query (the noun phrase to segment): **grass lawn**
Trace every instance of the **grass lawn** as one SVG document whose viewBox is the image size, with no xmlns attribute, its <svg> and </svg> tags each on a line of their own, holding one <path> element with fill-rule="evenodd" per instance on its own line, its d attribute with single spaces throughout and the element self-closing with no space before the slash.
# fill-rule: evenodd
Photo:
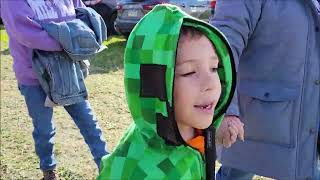
<svg viewBox="0 0 320 180">
<path fill-rule="evenodd" d="M 38 166 L 38 159 L 35 154 L 32 136 L 32 127 L 31 120 L 28 116 L 27 110 L 24 101 L 17 88 L 17 83 L 12 68 L 12 58 L 9 54 L 8 43 L 8 38 L 3 27 L 0 27 L 1 31 L 0 37 L 1 89 L 1 134 L 0 169 L 1 179 L 40 179 L 42 174 Z M 108 48 L 91 61 L 91 75 L 86 79 L 86 83 L 89 93 L 89 100 L 99 120 L 100 125 L 107 141 L 109 150 L 112 151 L 115 146 L 130 123 L 131 119 L 125 99 L 123 80 L 123 54 L 126 41 L 121 37 L 112 37 L 105 42 Z M 78 129 L 62 107 L 54 108 L 54 115 L 56 127 L 55 149 L 56 157 L 58 162 L 57 169 L 61 179 L 95 179 L 97 172 L 96 168 L 89 151 L 80 134 Z M 267 180 L 266 178 L 256 177 L 255 179 Z"/>
</svg>

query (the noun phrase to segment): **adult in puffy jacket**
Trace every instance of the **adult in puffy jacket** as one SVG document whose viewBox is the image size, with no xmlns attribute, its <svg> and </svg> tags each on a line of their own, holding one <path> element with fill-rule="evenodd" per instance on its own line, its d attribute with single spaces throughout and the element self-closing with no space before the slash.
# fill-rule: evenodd
<svg viewBox="0 0 320 180">
<path fill-rule="evenodd" d="M 240 118 L 245 126 L 245 141 L 234 144 L 231 148 L 222 150 L 221 158 L 222 166 L 217 176 L 221 180 L 228 179 L 236 180 L 251 179 L 254 174 L 288 180 L 317 179 L 316 174 L 318 156 L 317 146 L 320 116 L 320 8 L 318 0 L 218 0 L 211 23 L 225 34 L 231 45 L 238 67 L 237 95 L 227 112 L 224 122 Z"/>
</svg>

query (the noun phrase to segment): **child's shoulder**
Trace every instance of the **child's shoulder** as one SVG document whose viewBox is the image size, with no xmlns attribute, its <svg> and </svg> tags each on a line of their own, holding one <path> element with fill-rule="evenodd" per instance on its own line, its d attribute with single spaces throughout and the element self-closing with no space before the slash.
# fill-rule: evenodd
<svg viewBox="0 0 320 180">
<path fill-rule="evenodd" d="M 133 131 L 123 138 L 112 153 L 106 156 L 102 160 L 102 166 L 99 178 L 104 179 L 144 179 L 150 177 L 156 177 L 160 179 L 168 177 L 170 174 L 178 172 L 181 169 L 185 169 L 183 174 L 186 173 L 193 177 L 201 177 L 201 161 L 199 161 L 201 155 L 191 148 L 183 145 L 178 147 L 166 145 L 163 141 L 159 141 L 145 137 L 138 131 Z M 175 177 L 179 177 L 177 173 Z"/>
</svg>

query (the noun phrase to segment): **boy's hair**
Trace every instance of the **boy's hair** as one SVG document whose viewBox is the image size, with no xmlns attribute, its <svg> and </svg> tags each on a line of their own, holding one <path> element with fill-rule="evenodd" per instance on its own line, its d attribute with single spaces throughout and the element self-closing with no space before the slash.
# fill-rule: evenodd
<svg viewBox="0 0 320 180">
<path fill-rule="evenodd" d="M 205 35 L 200 31 L 197 29 L 193 27 L 187 26 L 182 26 L 180 31 L 180 35 L 179 42 L 182 40 L 184 40 L 184 38 L 188 38 L 187 37 L 191 39 L 198 39 L 202 37 L 203 36 Z"/>
<path fill-rule="evenodd" d="M 199 39 L 203 36 L 204 36 L 206 35 L 197 29 L 193 27 L 187 26 L 182 26 L 180 32 L 179 40 L 178 43 L 181 43 L 186 40 L 195 40 Z M 215 53 L 216 51 L 216 49 L 213 43 L 211 41 L 211 43 L 213 46 Z"/>
</svg>

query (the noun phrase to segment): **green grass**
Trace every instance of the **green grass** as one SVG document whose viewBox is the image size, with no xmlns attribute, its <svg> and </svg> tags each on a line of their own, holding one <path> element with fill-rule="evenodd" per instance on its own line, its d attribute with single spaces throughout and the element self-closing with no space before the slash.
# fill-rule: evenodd
<svg viewBox="0 0 320 180">
<path fill-rule="evenodd" d="M 8 42 L 8 36 L 3 26 L 1 24 L 0 27 L 0 41 L 4 43 L 5 44 L 9 43 Z"/>
<path fill-rule="evenodd" d="M 12 58 L 8 52 L 8 38 L 2 26 L 0 28 L 1 36 L 0 41 L 1 45 L 0 49 L 1 77 L 1 109 L 1 130 L 0 169 L 1 179 L 41 179 L 41 172 L 38 167 L 38 159 L 35 154 L 32 136 L 32 127 L 31 120 L 28 116 L 27 110 L 24 101 L 17 88 L 17 83 L 12 68 Z M 125 97 L 123 81 L 123 59 L 124 47 L 126 42 L 123 37 L 115 36 L 109 39 L 104 43 L 108 48 L 99 54 L 91 62 L 91 73 L 86 80 L 86 84 L 89 92 L 89 100 L 94 110 L 104 134 L 104 136 L 108 143 L 109 150 L 112 151 L 131 121 Z M 88 148 L 81 136 L 78 129 L 63 108 L 59 107 L 54 109 L 54 115 L 56 127 L 56 139 L 55 152 L 58 163 L 57 167 L 59 175 L 61 179 L 75 179 L 80 180 L 95 179 L 97 174 L 97 170 Z M 256 179 L 267 180 L 264 178 L 256 177 Z"/>
<path fill-rule="evenodd" d="M 1 53 L 9 54 L 8 47 L 8 36 L 5 30 L 4 31 L 4 27 L 0 25 L 0 49 Z"/>
<path fill-rule="evenodd" d="M 90 69 L 92 75 L 93 72 L 94 74 L 99 73 L 104 73 L 115 72 L 120 70 L 123 69 L 123 60 L 124 48 L 126 41 L 123 37 L 113 36 L 103 43 L 107 46 L 107 49 L 106 49 L 98 54 L 97 55 L 91 62 L 91 63 L 93 65 Z"/>
</svg>

